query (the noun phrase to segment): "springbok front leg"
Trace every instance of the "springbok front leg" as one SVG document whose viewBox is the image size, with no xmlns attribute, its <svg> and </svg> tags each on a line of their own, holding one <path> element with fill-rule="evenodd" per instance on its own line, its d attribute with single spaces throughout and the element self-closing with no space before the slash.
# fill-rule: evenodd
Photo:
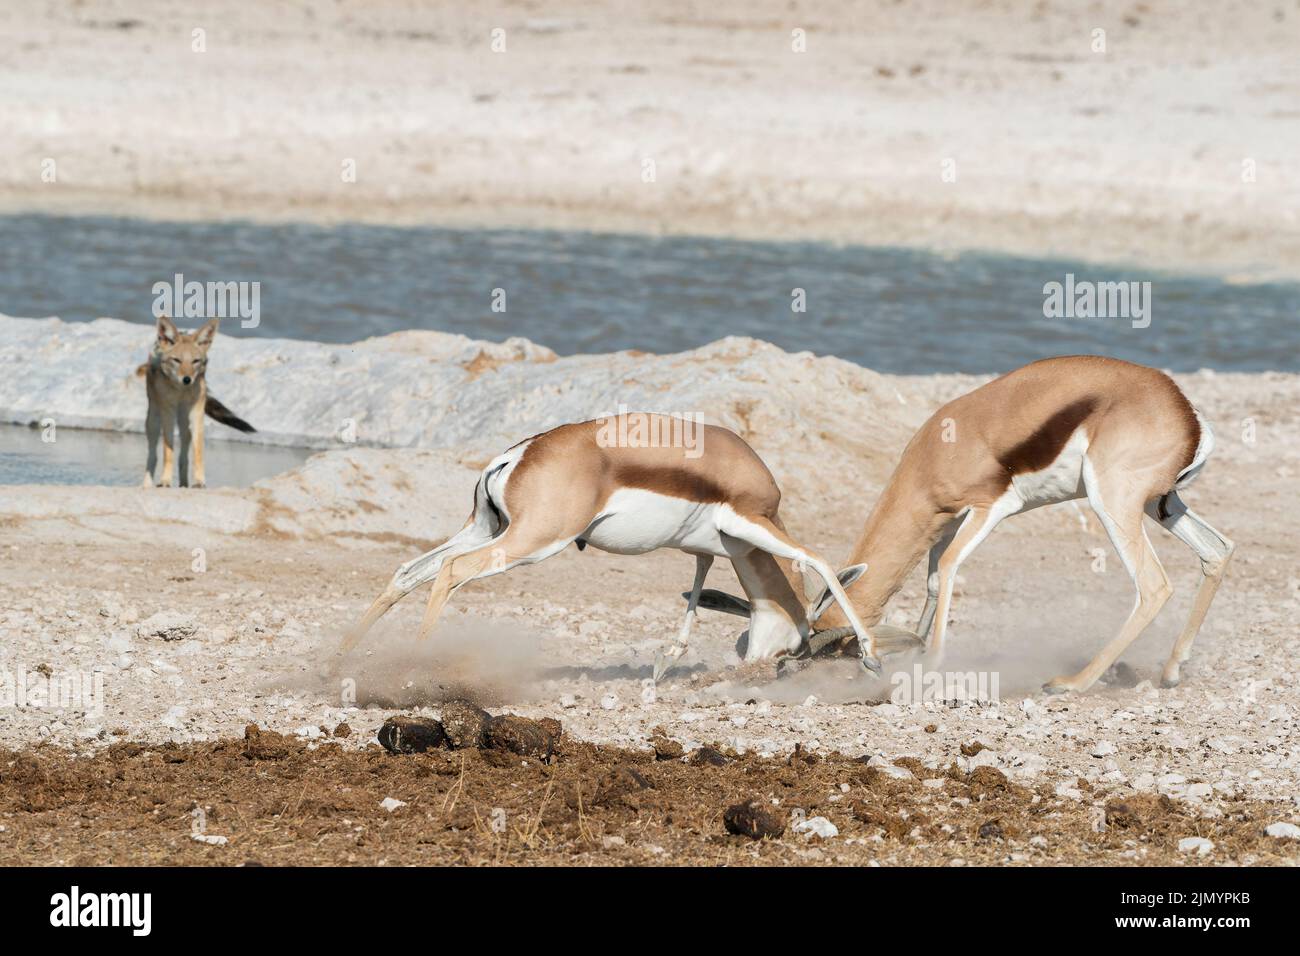
<svg viewBox="0 0 1300 956">
<path fill-rule="evenodd" d="M 687 600 L 687 611 L 677 638 L 671 647 L 657 655 L 653 671 L 653 682 L 658 683 L 673 662 L 685 654 L 704 582 L 714 560 L 713 555 L 699 554 L 696 558 L 696 571 L 692 587 Z"/>
<path fill-rule="evenodd" d="M 933 622 L 933 631 L 926 648 L 926 667 L 936 670 L 942 663 L 948 621 L 956 575 L 960 566 L 987 537 L 999 522 L 1019 509 L 1019 500 L 1010 490 L 990 506 L 971 506 L 936 563 L 937 583 L 938 592 Z"/>
<path fill-rule="evenodd" d="M 723 532 L 777 557 L 799 562 L 815 571 L 822 579 L 841 611 L 848 620 L 859 642 L 862 666 L 878 675 L 882 668 L 876 650 L 874 638 L 863 624 L 834 571 L 824 558 L 806 549 L 791 539 L 785 531 L 769 519 L 760 515 L 742 515 L 730 510 L 721 521 Z"/>
<path fill-rule="evenodd" d="M 946 525 L 938 538 L 929 550 L 927 565 L 926 590 L 926 598 L 918 625 L 916 633 L 923 640 L 927 639 L 935 617 L 940 589 L 939 561 L 963 523 L 959 520 L 953 520 Z"/>
<path fill-rule="evenodd" d="M 1162 686 L 1175 687 L 1180 682 L 1180 666 L 1189 658 L 1192 644 L 1199 631 L 1235 548 L 1233 542 L 1221 534 L 1186 506 L 1176 494 L 1171 492 L 1163 498 L 1149 503 L 1146 510 L 1150 516 L 1191 548 L 1200 560 L 1203 577 L 1197 591 L 1189 618 L 1174 646 L 1162 673 Z"/>
</svg>

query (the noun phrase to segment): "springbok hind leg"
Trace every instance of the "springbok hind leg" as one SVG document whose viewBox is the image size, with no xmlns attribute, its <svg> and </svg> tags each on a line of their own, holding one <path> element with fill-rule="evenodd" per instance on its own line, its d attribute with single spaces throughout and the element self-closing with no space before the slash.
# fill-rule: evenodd
<svg viewBox="0 0 1300 956">
<path fill-rule="evenodd" d="M 1093 660 L 1075 675 L 1057 677 L 1043 687 L 1046 693 L 1086 690 L 1111 666 L 1152 621 L 1170 597 L 1172 590 L 1164 571 L 1143 527 L 1145 496 L 1108 494 L 1106 489 L 1097 489 L 1095 479 L 1090 481 L 1085 468 L 1085 475 L 1090 501 L 1136 587 L 1138 600 L 1118 635 L 1109 642 Z"/>
<path fill-rule="evenodd" d="M 491 539 L 491 535 L 471 519 L 459 532 L 437 547 L 400 566 L 386 588 L 372 603 L 358 624 L 346 633 L 334 655 L 336 662 L 355 647 L 381 617 L 410 592 L 437 575 L 448 557 L 480 547 Z"/>
<path fill-rule="evenodd" d="M 1186 506 L 1175 492 L 1148 504 L 1146 513 L 1191 548 L 1200 559 L 1203 577 L 1197 591 L 1188 621 L 1175 643 L 1162 674 L 1162 684 L 1166 687 L 1176 686 L 1180 680 L 1180 666 L 1189 658 L 1192 646 L 1216 593 L 1227 565 L 1235 549 L 1233 542 L 1221 534 Z"/>
<path fill-rule="evenodd" d="M 451 594 L 470 581 L 486 578 L 520 566 L 537 563 L 563 551 L 577 536 L 555 538 L 549 534 L 533 535 L 519 522 L 510 526 L 504 534 L 480 548 L 450 557 L 442 566 L 431 590 L 418 637 L 423 640 L 430 634 Z"/>
</svg>

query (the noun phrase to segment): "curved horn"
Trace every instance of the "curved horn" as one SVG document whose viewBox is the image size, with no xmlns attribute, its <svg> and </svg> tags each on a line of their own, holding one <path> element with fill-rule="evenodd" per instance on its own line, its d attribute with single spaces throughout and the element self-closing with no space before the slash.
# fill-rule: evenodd
<svg viewBox="0 0 1300 956">
<path fill-rule="evenodd" d="M 855 634 L 852 627 L 844 626 L 818 631 L 811 635 L 808 640 L 808 647 L 810 654 L 816 655 L 829 646 Z"/>
</svg>

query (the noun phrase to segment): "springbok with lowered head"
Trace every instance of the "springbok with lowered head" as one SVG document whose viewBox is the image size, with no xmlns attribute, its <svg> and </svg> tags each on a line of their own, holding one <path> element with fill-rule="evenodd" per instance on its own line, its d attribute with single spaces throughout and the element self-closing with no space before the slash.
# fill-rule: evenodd
<svg viewBox="0 0 1300 956">
<path fill-rule="evenodd" d="M 1137 602 L 1119 633 L 1078 674 L 1057 677 L 1044 686 L 1046 692 L 1082 691 L 1091 686 L 1144 630 L 1171 596 L 1172 588 L 1142 525 L 1147 515 L 1192 549 L 1200 560 L 1203 577 L 1188 620 L 1162 672 L 1163 685 L 1175 686 L 1234 549 L 1233 543 L 1187 507 L 1177 494 L 1199 474 L 1215 445 L 1210 427 L 1168 375 L 1152 368 L 1098 356 L 1068 356 L 1032 362 L 940 407 L 911 439 L 853 548 L 851 562 L 870 562 L 868 569 L 847 591 L 858 616 L 850 629 L 834 607 L 821 617 L 808 647 L 816 651 L 839 642 L 847 644 L 863 626 L 870 631 L 921 556 L 928 551 L 927 597 L 918 628 L 920 641 L 933 629 L 926 655 L 934 668 L 941 660 L 955 576 L 960 565 L 1003 519 L 1045 505 L 1086 497 L 1136 586 Z M 720 592 L 704 591 L 699 606 L 744 614 L 748 603 Z"/>
<path fill-rule="evenodd" d="M 858 642 L 864 664 L 879 673 L 878 653 L 893 652 L 893 628 L 882 629 L 880 640 L 861 624 L 844 590 L 864 569 L 848 568 L 837 577 L 825 560 L 790 538 L 778 516 L 781 493 L 767 467 L 745 441 L 726 428 L 660 415 L 634 413 L 557 427 L 515 445 L 486 465 L 475 487 L 473 513 L 460 531 L 438 547 L 402 565 L 356 627 L 344 639 L 339 656 L 351 649 L 386 611 L 417 587 L 433 582 L 420 632 L 422 638 L 432 630 L 449 595 L 467 583 L 546 559 L 574 544 L 620 554 L 642 554 L 661 548 L 675 548 L 696 556 L 696 572 L 685 619 L 674 645 L 655 662 L 655 680 L 685 651 L 703 582 L 715 557 L 729 558 L 748 597 L 749 626 L 746 661 L 798 653 L 808 640 L 811 620 L 835 602 Z M 797 597 L 791 573 L 777 559 L 798 563 L 821 578 L 822 592 L 807 608 Z M 661 436 L 684 435 L 683 428 L 694 430 L 680 441 L 662 440 Z"/>
</svg>

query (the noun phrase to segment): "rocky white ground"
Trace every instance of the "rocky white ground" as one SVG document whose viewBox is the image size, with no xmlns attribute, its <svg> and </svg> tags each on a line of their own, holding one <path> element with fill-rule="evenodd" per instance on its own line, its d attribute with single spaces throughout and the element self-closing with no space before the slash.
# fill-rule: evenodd
<svg viewBox="0 0 1300 956">
<path fill-rule="evenodd" d="M 404 395 L 399 370 L 414 362 L 437 396 L 463 395 L 462 418 L 432 411 L 426 424 L 395 426 L 388 436 L 427 447 L 384 449 L 340 445 L 293 471 L 244 490 L 0 487 L 0 665 L 35 688 L 48 678 L 102 676 L 103 707 L 0 706 L 0 744 L 97 748 L 118 737 L 187 740 L 238 734 L 246 722 L 310 736 L 346 720 L 362 746 L 388 715 L 470 692 L 496 707 L 560 718 L 571 735 L 640 747 L 658 725 L 689 746 L 715 742 L 745 750 L 780 752 L 795 746 L 948 762 L 961 744 L 978 740 L 990 748 L 969 759 L 1076 790 L 1078 777 L 1199 798 L 1211 792 L 1293 801 L 1300 775 L 1300 675 L 1293 657 L 1300 592 L 1293 543 L 1300 524 L 1291 505 L 1300 464 L 1300 375 L 1194 375 L 1178 379 L 1216 428 L 1219 450 L 1186 498 L 1237 542 L 1238 553 L 1179 689 L 1150 686 L 1189 607 L 1198 572 L 1190 552 L 1154 527 L 1151 533 L 1176 588 L 1176 598 L 1126 658 L 1140 683 L 1065 697 L 1042 697 L 1040 683 L 1081 663 L 1115 632 L 1132 603 L 1130 586 L 1094 518 L 1066 505 L 1006 522 L 965 566 L 953 620 L 951 666 L 998 677 L 999 706 L 959 709 L 889 702 L 891 683 L 867 681 L 850 661 L 822 663 L 778 681 L 767 667 L 738 668 L 733 649 L 739 618 L 701 617 L 692 653 L 653 697 L 643 696 L 654 653 L 677 628 L 692 562 L 675 552 L 632 558 L 577 551 L 464 589 L 428 645 L 412 642 L 422 603 L 415 594 L 388 617 L 336 681 L 318 677 L 318 663 L 403 561 L 455 529 L 466 515 L 475 472 L 494 450 L 589 407 L 591 396 L 671 411 L 697 411 L 741 431 L 770 464 L 788 494 L 783 510 L 794 532 L 841 557 L 910 432 L 939 402 L 976 384 L 975 377 L 885 377 L 838 360 L 786 354 L 762 343 L 730 339 L 684 355 L 550 359 L 528 345 L 510 346 L 512 361 L 473 363 L 495 347 L 425 333 L 416 356 L 392 340 L 304 350 L 304 362 L 363 362 L 399 396 L 391 420 L 407 422 L 419 400 Z M 275 398 L 270 371 L 249 356 L 276 354 L 277 342 L 228 342 L 230 404 L 283 435 L 307 433 L 309 420 L 382 419 L 389 407 L 376 391 L 365 405 L 345 378 L 310 411 Z M 130 420 L 128 404 L 53 397 L 44 411 Z M 894 620 L 912 624 L 921 602 L 918 574 L 895 602 Z M 710 583 L 730 587 L 730 571 L 719 569 Z"/>
</svg>

